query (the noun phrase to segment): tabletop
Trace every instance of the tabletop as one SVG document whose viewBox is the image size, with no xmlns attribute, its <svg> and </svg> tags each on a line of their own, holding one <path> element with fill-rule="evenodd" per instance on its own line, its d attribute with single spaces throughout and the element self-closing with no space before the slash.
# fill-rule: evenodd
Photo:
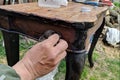
<svg viewBox="0 0 120 80">
<path fill-rule="evenodd" d="M 67 7 L 63 6 L 60 8 L 46 8 L 40 7 L 39 8 L 38 3 L 34 2 L 35 3 L 26 3 L 22 4 L 8 5 L 0 6 L 0 11 L 4 10 L 9 12 L 17 13 L 22 14 L 28 16 L 35 16 L 47 18 L 49 19 L 60 20 L 72 23 L 77 22 L 95 22 L 98 18 L 99 14 L 107 10 L 109 8 L 107 7 L 95 7 L 90 5 L 80 4 L 82 3 L 69 2 Z M 81 12 L 81 8 L 83 7 L 87 7 L 91 9 L 91 11 L 89 12 Z"/>
</svg>

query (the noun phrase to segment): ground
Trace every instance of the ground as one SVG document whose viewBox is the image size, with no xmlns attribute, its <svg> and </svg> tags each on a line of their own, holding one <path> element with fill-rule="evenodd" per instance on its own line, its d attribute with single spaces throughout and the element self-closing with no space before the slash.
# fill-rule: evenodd
<svg viewBox="0 0 120 80">
<path fill-rule="evenodd" d="M 86 63 L 84 71 L 82 75 L 81 80 L 120 80 L 120 76 L 119 71 L 120 73 L 120 67 L 119 69 L 120 65 L 120 49 L 118 48 L 116 48 L 109 46 L 103 44 L 102 39 L 98 39 L 100 40 L 98 41 L 94 51 L 93 57 L 94 61 L 94 66 L 93 68 L 89 68 L 89 65 L 87 60 L 86 59 Z M 63 60 L 64 65 L 63 63 L 62 65 L 59 69 L 60 71 L 57 76 L 56 79 L 57 80 L 64 80 L 64 75 L 65 77 L 64 71 L 65 73 L 65 68 L 61 68 L 65 65 L 65 63 Z"/>
<path fill-rule="evenodd" d="M 93 68 L 89 68 L 89 65 L 87 59 L 86 61 L 85 68 L 82 75 L 81 80 L 120 80 L 120 76 L 119 71 L 120 73 L 120 67 L 119 69 L 120 65 L 120 49 L 118 48 L 116 48 L 109 46 L 104 45 L 101 38 L 100 37 L 99 41 L 98 41 L 94 51 L 93 58 L 94 62 L 94 66 Z M 26 39 L 25 41 L 23 37 L 21 38 L 20 39 L 20 53 L 21 57 L 25 55 L 24 54 L 32 45 L 36 43 L 36 42 L 30 40 L 30 44 L 29 42 L 26 42 Z M 66 72 L 65 64 L 65 60 L 63 60 L 60 65 L 59 68 L 59 74 L 58 72 L 55 78 L 55 80 L 64 80 L 65 76 L 65 70 Z M 1 36 L 0 38 L 0 63 L 6 64 L 7 63 L 6 60 L 5 56 L 4 47 L 2 45 L 3 41 Z"/>
</svg>

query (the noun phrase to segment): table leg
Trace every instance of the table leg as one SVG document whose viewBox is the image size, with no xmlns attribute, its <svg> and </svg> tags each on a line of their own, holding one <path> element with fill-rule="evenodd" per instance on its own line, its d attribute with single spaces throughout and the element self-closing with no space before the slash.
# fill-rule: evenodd
<svg viewBox="0 0 120 80">
<path fill-rule="evenodd" d="M 4 0 L 3 3 L 4 6 L 6 2 L 6 0 Z"/>
<path fill-rule="evenodd" d="M 77 34 L 76 38 L 77 36 L 77 40 L 72 44 L 73 47 L 72 48 L 73 52 L 68 52 L 66 59 L 66 76 L 65 80 L 79 80 L 81 76 L 85 63 L 86 55 L 86 51 L 84 50 L 85 48 L 85 42 L 87 35 L 87 31 L 82 31 L 78 30 L 76 34 Z"/>
<path fill-rule="evenodd" d="M 84 68 L 85 63 L 86 55 L 85 53 L 77 54 L 72 53 L 68 53 L 66 60 L 66 65 L 67 63 L 66 67 L 67 71 L 66 69 L 66 79 L 64 80 L 79 80 L 81 75 Z"/>
<path fill-rule="evenodd" d="M 94 36 L 90 49 L 88 53 L 88 60 L 90 64 L 91 69 L 94 65 L 92 58 L 93 51 L 96 44 L 100 35 L 101 34 L 104 27 L 105 22 L 105 18 L 103 21 L 103 22 L 99 28 L 95 33 Z"/>
<path fill-rule="evenodd" d="M 8 63 L 9 66 L 13 66 L 15 64 L 19 61 L 19 35 L 15 33 L 13 33 L 2 31 L 5 45 L 5 49 Z"/>
</svg>

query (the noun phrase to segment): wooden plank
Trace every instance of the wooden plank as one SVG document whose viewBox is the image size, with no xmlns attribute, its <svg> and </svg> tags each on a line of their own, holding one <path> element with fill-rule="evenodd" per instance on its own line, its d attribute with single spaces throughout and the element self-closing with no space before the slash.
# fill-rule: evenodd
<svg viewBox="0 0 120 80">
<path fill-rule="evenodd" d="M 73 23 L 76 22 L 94 22 L 99 18 L 97 18 L 99 14 L 106 11 L 107 9 L 107 7 L 102 7 L 94 8 L 94 6 L 86 5 L 78 3 L 70 2 L 69 3 L 67 7 L 63 6 L 60 8 L 46 8 L 40 7 L 39 8 L 38 3 L 28 3 L 20 4 L 10 5 L 0 6 L 0 9 L 3 9 L 7 11 L 10 11 L 21 14 L 24 14 L 28 16 L 31 15 L 33 15 L 46 18 L 52 19 L 61 20 Z M 81 7 L 85 7 L 83 6 L 88 7 L 92 10 L 90 12 L 84 13 L 86 12 L 81 12 Z"/>
</svg>

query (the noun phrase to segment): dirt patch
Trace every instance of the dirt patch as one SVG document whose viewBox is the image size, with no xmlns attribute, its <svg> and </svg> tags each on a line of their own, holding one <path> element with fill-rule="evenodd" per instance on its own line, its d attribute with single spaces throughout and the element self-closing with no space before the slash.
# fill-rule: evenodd
<svg viewBox="0 0 120 80">
<path fill-rule="evenodd" d="M 113 47 L 108 45 L 106 45 L 102 42 L 102 38 L 100 38 L 97 43 L 95 48 L 95 52 L 96 50 L 97 52 L 103 54 L 101 53 L 107 54 L 105 55 L 109 58 L 114 58 L 112 59 L 116 58 L 119 58 L 120 52 L 120 48 Z"/>
</svg>

